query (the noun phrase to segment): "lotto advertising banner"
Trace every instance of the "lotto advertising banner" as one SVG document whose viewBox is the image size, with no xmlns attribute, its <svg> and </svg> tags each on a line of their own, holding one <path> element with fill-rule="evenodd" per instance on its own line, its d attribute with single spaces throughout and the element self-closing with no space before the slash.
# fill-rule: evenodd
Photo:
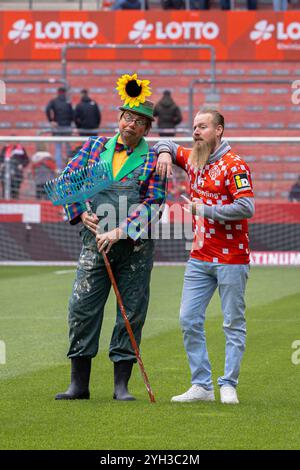
<svg viewBox="0 0 300 470">
<path fill-rule="evenodd" d="M 20 11 L 16 12 L 0 12 L 0 60 L 60 60 L 60 48 L 67 43 L 78 44 L 129 44 L 135 46 L 134 49 L 119 50 L 91 49 L 72 50 L 68 52 L 68 59 L 72 60 L 130 60 L 140 59 L 149 60 L 208 60 L 210 56 L 208 50 L 161 49 L 157 51 L 152 49 L 144 50 L 138 46 L 147 45 L 167 45 L 172 44 L 209 45 L 215 48 L 217 60 L 241 61 L 246 60 L 276 61 L 285 60 L 296 61 L 300 59 L 300 11 L 280 13 L 259 11 L 211 12 L 162 11 L 156 12 L 129 11 L 105 12 L 37 12 Z"/>
</svg>

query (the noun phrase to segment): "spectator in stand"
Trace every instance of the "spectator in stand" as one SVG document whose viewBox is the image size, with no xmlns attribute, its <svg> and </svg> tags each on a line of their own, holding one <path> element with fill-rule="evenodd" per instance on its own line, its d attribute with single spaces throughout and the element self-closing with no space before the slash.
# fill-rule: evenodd
<svg viewBox="0 0 300 470">
<path fill-rule="evenodd" d="M 257 8 L 257 0 L 247 0 L 247 6 L 248 10 L 256 10 Z"/>
<path fill-rule="evenodd" d="M 175 136 L 175 126 L 181 123 L 182 119 L 182 114 L 180 109 L 178 105 L 174 101 L 169 90 L 165 90 L 163 93 L 163 97 L 157 102 L 154 108 L 154 116 L 158 118 L 159 136 Z"/>
<path fill-rule="evenodd" d="M 273 0 L 273 7 L 274 11 L 286 11 L 288 7 L 288 0 Z"/>
<path fill-rule="evenodd" d="M 208 10 L 210 7 L 210 0 L 199 0 L 199 9 L 204 10 Z M 196 0 L 192 0 L 191 5 L 194 3 L 194 4 L 198 1 Z"/>
<path fill-rule="evenodd" d="M 55 177 L 55 173 L 56 167 L 55 162 L 52 156 L 48 150 L 47 152 L 46 146 L 44 142 L 39 142 L 37 146 L 37 150 L 34 154 L 31 159 L 32 163 L 32 172 L 36 190 L 36 199 L 46 199 L 46 193 L 44 187 L 45 182 Z"/>
<path fill-rule="evenodd" d="M 125 9 L 138 10 L 142 8 L 142 2 L 139 0 L 115 0 L 115 1 L 111 8 L 113 10 Z M 145 9 L 147 10 L 149 9 L 148 2 L 147 0 L 145 2 Z"/>
<path fill-rule="evenodd" d="M 161 0 L 161 4 L 162 8 L 167 10 L 168 9 L 185 9 L 185 1 L 183 0 Z"/>
<path fill-rule="evenodd" d="M 208 10 L 210 7 L 210 0 L 190 0 L 190 9 L 193 10 Z"/>
<path fill-rule="evenodd" d="M 300 202 L 300 174 L 298 178 L 298 179 L 294 185 L 292 186 L 288 197 L 289 201 L 294 202 Z"/>
<path fill-rule="evenodd" d="M 26 151 L 24 147 L 20 144 L 16 144 L 12 143 L 4 146 L 0 154 L 0 178 L 2 185 L 2 196 L 5 197 L 6 175 L 6 166 L 8 162 L 9 178 L 10 182 L 9 197 L 13 199 L 18 199 L 20 187 L 23 180 L 23 171 L 25 167 L 29 164 L 29 159 Z"/>
<path fill-rule="evenodd" d="M 220 0 L 220 6 L 222 10 L 230 10 L 235 8 L 234 0 Z M 248 10 L 256 10 L 257 8 L 257 0 L 247 0 L 247 6 Z M 206 2 L 205 1 L 209 2 L 209 0 L 202 0 L 202 1 Z"/>
<path fill-rule="evenodd" d="M 66 92 L 67 92 L 66 88 L 60 87 L 57 91 L 57 98 L 50 100 L 46 108 L 46 115 L 48 119 L 53 130 L 53 136 L 69 136 L 73 133 L 71 127 L 74 117 L 74 112 L 70 101 L 68 101 Z M 58 142 L 55 145 L 55 157 L 57 170 L 61 171 L 64 165 L 62 151 L 62 143 Z M 66 154 L 70 153 L 70 146 L 68 142 L 66 142 Z"/>
<path fill-rule="evenodd" d="M 220 0 L 220 6 L 222 10 L 231 10 L 231 0 Z"/>
<path fill-rule="evenodd" d="M 74 119 L 76 126 L 79 130 L 79 136 L 94 136 L 98 134 L 98 129 L 100 125 L 101 121 L 101 112 L 97 103 L 89 97 L 87 89 L 81 89 L 81 101 L 76 105 L 75 112 L 75 117 Z"/>
<path fill-rule="evenodd" d="M 194 10 L 208 10 L 210 7 L 210 0 L 190 0 L 190 8 Z M 234 9 L 234 0 L 220 0 L 220 6 L 222 10 L 229 10 Z M 257 8 L 257 0 L 247 0 L 247 6 L 248 10 L 256 10 Z"/>
</svg>

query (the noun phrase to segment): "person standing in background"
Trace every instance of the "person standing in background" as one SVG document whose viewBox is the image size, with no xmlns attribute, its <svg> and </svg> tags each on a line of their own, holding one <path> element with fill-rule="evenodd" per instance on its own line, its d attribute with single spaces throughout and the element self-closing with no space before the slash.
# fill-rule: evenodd
<svg viewBox="0 0 300 470">
<path fill-rule="evenodd" d="M 87 89 L 81 89 L 81 101 L 76 105 L 75 110 L 75 115 L 74 119 L 76 126 L 79 130 L 79 136 L 93 136 L 98 135 L 98 129 L 100 125 L 101 121 L 101 112 L 99 107 L 95 100 L 93 100 L 89 97 Z"/>
<path fill-rule="evenodd" d="M 21 144 L 16 143 L 12 143 L 3 147 L 0 154 L 0 179 L 2 183 L 2 196 L 5 197 L 5 186 L 8 178 L 9 182 L 8 196 L 13 199 L 18 199 L 20 187 L 23 180 L 23 173 L 24 169 L 29 163 L 29 159 L 27 153 L 25 149 Z M 7 172 L 9 173 L 7 176 Z"/>
<path fill-rule="evenodd" d="M 52 130 L 53 136 L 69 136 L 73 133 L 71 127 L 74 117 L 74 113 L 72 105 L 67 98 L 67 91 L 65 87 L 59 87 L 57 91 L 57 97 L 49 101 L 46 108 L 46 115 L 51 126 Z M 61 171 L 64 165 L 63 150 L 63 143 L 57 142 L 55 145 L 55 158 L 57 170 L 59 172 Z M 65 141 L 66 151 L 65 157 L 68 157 L 71 148 L 69 143 Z"/>
<path fill-rule="evenodd" d="M 299 176 L 297 181 L 292 186 L 289 193 L 288 199 L 292 202 L 300 202 L 300 176 Z"/>
<path fill-rule="evenodd" d="M 157 102 L 154 108 L 154 117 L 158 117 L 157 122 L 160 136 L 175 136 L 175 127 L 182 122 L 182 114 L 180 109 L 173 99 L 169 90 L 165 90 L 163 93 L 163 97 Z"/>
<path fill-rule="evenodd" d="M 273 8 L 275 12 L 278 11 L 276 12 L 282 11 L 286 11 L 288 8 L 288 0 L 273 0 Z"/>
</svg>

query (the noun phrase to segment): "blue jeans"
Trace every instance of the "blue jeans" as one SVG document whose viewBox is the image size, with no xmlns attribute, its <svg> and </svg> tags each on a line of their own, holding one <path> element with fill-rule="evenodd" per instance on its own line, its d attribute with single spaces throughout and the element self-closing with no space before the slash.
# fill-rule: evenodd
<svg viewBox="0 0 300 470">
<path fill-rule="evenodd" d="M 273 7 L 274 11 L 283 11 L 287 10 L 288 6 L 288 0 L 273 0 Z"/>
<path fill-rule="evenodd" d="M 224 319 L 223 328 L 226 340 L 224 376 L 218 378 L 218 386 L 228 384 L 237 387 L 241 361 L 245 349 L 246 331 L 244 294 L 249 271 L 249 265 L 219 264 L 199 261 L 192 258 L 188 261 L 185 273 L 180 313 L 180 323 L 182 328 L 185 348 L 188 358 L 192 376 L 191 383 L 200 385 L 208 390 L 213 389 L 211 367 L 208 356 L 204 326 L 206 309 L 217 287 L 218 287 Z"/>
</svg>

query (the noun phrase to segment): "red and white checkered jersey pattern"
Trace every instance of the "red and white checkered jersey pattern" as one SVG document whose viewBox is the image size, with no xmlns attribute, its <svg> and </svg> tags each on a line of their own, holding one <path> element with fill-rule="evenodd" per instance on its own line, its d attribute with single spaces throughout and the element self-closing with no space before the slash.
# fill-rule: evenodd
<svg viewBox="0 0 300 470">
<path fill-rule="evenodd" d="M 205 205 L 220 205 L 231 204 L 237 199 L 243 197 L 254 197 L 250 171 L 248 165 L 230 150 L 215 162 L 206 165 L 202 171 L 194 170 L 187 161 L 191 150 L 179 146 L 177 152 L 176 163 L 188 172 L 191 190 L 191 197 L 200 199 Z M 209 262 L 231 264 L 249 264 L 249 248 L 248 225 L 247 219 L 227 222 L 220 222 L 196 216 L 194 221 L 195 235 L 190 257 Z"/>
</svg>

